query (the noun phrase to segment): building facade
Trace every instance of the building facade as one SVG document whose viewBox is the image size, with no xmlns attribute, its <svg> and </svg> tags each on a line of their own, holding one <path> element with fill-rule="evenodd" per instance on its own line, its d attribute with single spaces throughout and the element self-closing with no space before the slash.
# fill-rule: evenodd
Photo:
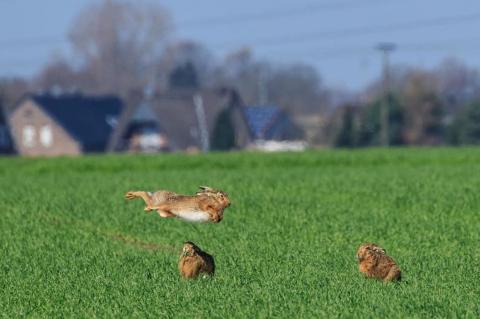
<svg viewBox="0 0 480 319">
<path fill-rule="evenodd" d="M 90 97 L 79 94 L 59 95 L 52 95 L 48 94 L 38 95 L 31 94 L 23 97 L 9 117 L 12 137 L 18 154 L 26 156 L 46 156 L 77 155 L 90 152 L 104 152 L 107 146 L 123 108 L 121 101 L 113 97 Z"/>
</svg>

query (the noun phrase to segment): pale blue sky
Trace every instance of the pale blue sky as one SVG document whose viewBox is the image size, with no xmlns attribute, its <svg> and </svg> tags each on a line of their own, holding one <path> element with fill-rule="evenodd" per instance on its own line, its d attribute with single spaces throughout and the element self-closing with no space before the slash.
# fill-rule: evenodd
<svg viewBox="0 0 480 319">
<path fill-rule="evenodd" d="M 158 2 L 170 10 L 175 26 L 176 38 L 196 40 L 206 45 L 215 56 L 222 57 L 228 52 L 244 46 L 250 46 L 257 57 L 265 58 L 280 64 L 299 62 L 309 63 L 316 67 L 327 84 L 334 86 L 359 89 L 378 76 L 381 67 L 379 53 L 372 48 L 380 41 L 391 41 L 397 43 L 398 48 L 392 56 L 392 63 L 431 68 L 447 57 L 455 57 L 476 68 L 480 67 L 480 0 L 449 1 L 445 0 L 323 0 L 319 1 L 305 0 L 237 1 L 215 0 L 171 0 Z M 0 0 L 0 76 L 32 76 L 52 55 L 67 53 L 68 43 L 65 36 L 75 16 L 88 4 L 99 0 Z"/>
</svg>

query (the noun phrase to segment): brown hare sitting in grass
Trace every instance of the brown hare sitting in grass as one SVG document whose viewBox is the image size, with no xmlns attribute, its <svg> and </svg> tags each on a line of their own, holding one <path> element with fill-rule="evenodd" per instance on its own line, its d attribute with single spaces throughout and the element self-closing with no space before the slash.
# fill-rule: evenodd
<svg viewBox="0 0 480 319">
<path fill-rule="evenodd" d="M 178 267 L 179 267 L 179 271 L 182 277 L 190 279 L 197 278 L 200 274 L 209 275 L 213 275 L 215 271 L 215 265 L 213 256 L 210 255 L 202 250 L 192 242 L 187 241 L 184 244 L 180 257 Z"/>
<path fill-rule="evenodd" d="M 379 246 L 373 243 L 365 243 L 360 246 L 357 252 L 357 257 L 359 264 L 359 271 L 365 275 L 366 277 L 379 279 L 385 282 L 394 281 L 401 281 L 401 273 L 400 269 L 392 258 L 386 254 L 385 250 Z"/>
<path fill-rule="evenodd" d="M 170 191 L 162 190 L 153 193 L 142 191 L 130 191 L 125 194 L 125 198 L 129 200 L 137 198 L 142 198 L 146 204 L 145 211 L 148 212 L 156 210 L 160 216 L 164 218 L 173 217 L 177 217 L 188 221 L 199 222 L 206 222 L 210 221 L 216 223 L 220 222 L 223 218 L 224 209 L 230 206 L 230 200 L 225 192 L 204 186 L 201 186 L 199 191 L 194 195 L 182 195 Z"/>
</svg>

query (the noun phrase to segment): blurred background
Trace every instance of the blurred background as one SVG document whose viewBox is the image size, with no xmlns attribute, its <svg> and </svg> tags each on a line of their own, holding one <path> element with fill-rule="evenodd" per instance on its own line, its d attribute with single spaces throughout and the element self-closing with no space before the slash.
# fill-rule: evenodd
<svg viewBox="0 0 480 319">
<path fill-rule="evenodd" d="M 0 153 L 33 156 L 75 155 L 92 152 L 199 152 L 250 149 L 269 151 L 333 147 L 471 145 L 480 143 L 480 42 L 475 30 L 480 30 L 480 5 L 479 1 L 393 0 L 250 1 L 229 2 L 217 0 L 191 1 L 52 0 L 46 1 L 0 0 Z"/>
</svg>

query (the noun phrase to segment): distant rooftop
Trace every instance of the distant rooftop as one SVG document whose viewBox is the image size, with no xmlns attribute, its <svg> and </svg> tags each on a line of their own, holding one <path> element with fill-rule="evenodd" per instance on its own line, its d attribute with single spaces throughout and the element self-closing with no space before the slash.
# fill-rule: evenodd
<svg viewBox="0 0 480 319">
<path fill-rule="evenodd" d="M 244 111 L 247 123 L 254 139 L 261 139 L 265 137 L 264 135 L 275 121 L 278 116 L 280 115 L 281 111 L 277 106 L 245 106 Z"/>
<path fill-rule="evenodd" d="M 123 104 L 119 98 L 112 96 L 87 96 L 80 94 L 65 94 L 61 95 L 43 94 L 33 94 L 28 96 L 62 126 L 69 134 L 80 142 L 86 151 L 101 151 L 105 150 L 111 134 L 123 109 Z"/>
</svg>

